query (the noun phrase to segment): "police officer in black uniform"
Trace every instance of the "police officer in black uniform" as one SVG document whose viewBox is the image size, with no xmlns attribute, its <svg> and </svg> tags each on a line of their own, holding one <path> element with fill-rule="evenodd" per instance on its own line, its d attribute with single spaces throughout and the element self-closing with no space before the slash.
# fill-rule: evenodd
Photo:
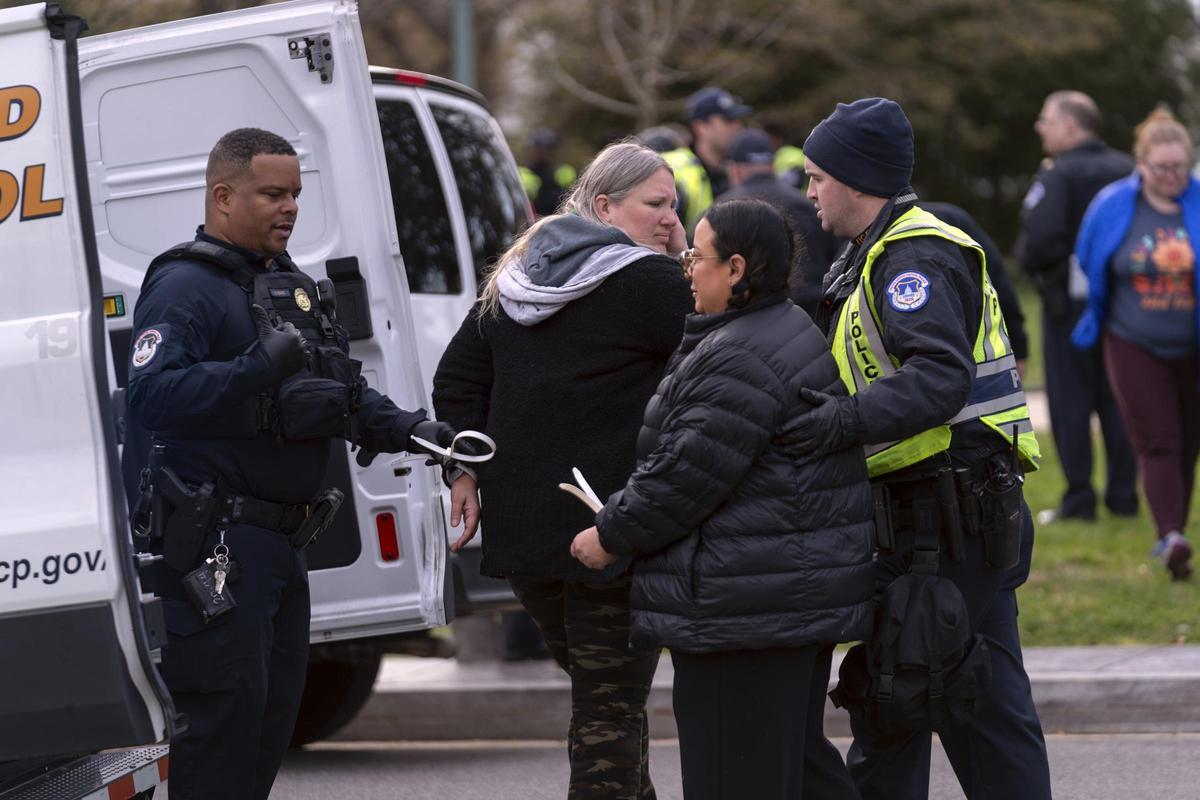
<svg viewBox="0 0 1200 800">
<path fill-rule="evenodd" d="M 137 425 L 152 433 L 154 445 L 140 488 L 143 500 L 133 522 L 141 550 L 166 556 L 146 571 L 150 587 L 162 598 L 168 633 L 160 671 L 189 727 L 171 740 L 170 794 L 173 800 L 263 799 L 268 796 L 295 722 L 307 670 L 310 606 L 304 547 L 327 525 L 341 499 L 339 491 L 322 487 L 331 457 L 345 438 L 372 452 L 418 450 L 410 434 L 446 446 L 455 435 L 448 425 L 427 420 L 425 411 L 404 411 L 364 382 L 336 320 L 331 283 L 318 284 L 296 269 L 285 250 L 296 220 L 301 183 L 298 155 L 285 139 L 260 129 L 238 129 L 225 134 L 211 151 L 207 165 L 205 223 L 192 242 L 172 249 L 151 262 L 135 310 L 129 386 L 129 414 Z"/>
<path fill-rule="evenodd" d="M 748 197 L 762 200 L 771 205 L 785 217 L 798 241 L 792 272 L 789 278 L 789 297 L 812 316 L 820 299 L 822 278 L 837 254 L 840 242 L 821 228 L 814 207 L 801 191 L 775 174 L 774 164 L 776 149 L 767 133 L 758 128 L 748 128 L 737 133 L 731 141 L 728 152 L 727 172 L 731 188 L 719 197 L 717 201 L 740 197 Z"/>
<path fill-rule="evenodd" d="M 881 591 L 898 575 L 921 568 L 951 581 L 962 594 L 973 634 L 982 634 L 990 654 L 991 688 L 973 720 L 939 727 L 942 743 L 968 798 L 1038 799 L 1051 797 L 1044 740 L 1021 659 L 1014 591 L 1028 576 L 1033 540 L 1032 521 L 1020 495 L 1020 468 L 1035 469 L 1038 453 L 995 293 L 985 275 L 982 252 L 969 237 L 921 209 L 909 184 L 914 161 L 912 129 L 899 105 L 887 99 L 870 98 L 843 105 L 814 129 L 804 146 L 809 190 L 825 230 L 850 241 L 826 276 L 817 322 L 827 331 L 849 397 L 807 392 L 812 407 L 783 434 L 799 454 L 819 454 L 850 446 L 863 447 L 876 493 L 879 535 L 877 566 Z M 927 798 L 931 735 L 928 730 L 883 730 L 852 716 L 854 739 L 847 762 L 864 799 Z M 973 502 L 1004 515 L 1006 526 L 992 524 Z"/>
<path fill-rule="evenodd" d="M 1104 502 L 1114 514 L 1129 516 L 1137 514 L 1136 460 L 1108 382 L 1101 345 L 1082 353 L 1071 344 L 1070 336 L 1086 305 L 1087 283 L 1078 265 L 1072 263 L 1076 236 L 1086 209 L 1101 188 L 1133 172 L 1133 158 L 1108 147 L 1097 135 L 1101 115 L 1093 99 L 1077 91 L 1058 91 L 1046 98 L 1035 127 L 1048 157 L 1024 198 L 1021 220 L 1021 233 L 1016 246 L 1016 260 L 1038 287 L 1043 309 L 1043 358 L 1051 428 L 1067 485 L 1059 507 L 1038 514 L 1042 524 L 1059 517 L 1094 520 L 1098 501 L 1092 485 L 1093 457 L 1091 418 L 1093 411 L 1099 416 L 1104 441 L 1107 478 Z"/>
</svg>

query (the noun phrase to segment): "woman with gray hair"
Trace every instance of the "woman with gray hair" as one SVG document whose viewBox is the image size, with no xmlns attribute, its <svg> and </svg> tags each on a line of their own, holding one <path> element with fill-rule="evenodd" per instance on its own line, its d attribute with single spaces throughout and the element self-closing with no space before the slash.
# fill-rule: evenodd
<svg viewBox="0 0 1200 800">
<path fill-rule="evenodd" d="M 601 570 L 590 569 L 570 556 L 573 533 L 592 524 L 592 512 L 557 487 L 577 466 L 601 498 L 622 487 L 635 465 L 636 440 L 643 411 L 682 335 L 684 318 L 694 304 L 676 256 L 686 247 L 683 229 L 675 212 L 675 178 L 661 156 L 636 142 L 620 142 L 603 149 L 583 172 L 558 213 L 538 220 L 504 254 L 486 282 L 480 298 L 448 346 L 435 374 L 433 399 L 438 418 L 462 429 L 484 430 L 498 443 L 495 458 L 454 482 L 451 493 L 452 524 L 465 523 L 455 551 L 472 538 L 482 516 L 484 530 L 482 574 L 508 579 L 518 599 L 536 621 L 556 662 L 572 678 L 572 712 L 568 741 L 571 769 L 570 798 L 654 798 L 647 765 L 646 700 L 658 658 L 657 649 L 638 650 L 629 647 L 630 559 L 621 559 Z"/>
</svg>

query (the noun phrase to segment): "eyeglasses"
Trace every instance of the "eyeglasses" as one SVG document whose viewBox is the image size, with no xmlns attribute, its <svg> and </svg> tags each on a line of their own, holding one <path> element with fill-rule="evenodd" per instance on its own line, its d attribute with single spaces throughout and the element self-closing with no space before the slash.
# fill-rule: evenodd
<svg viewBox="0 0 1200 800">
<path fill-rule="evenodd" d="M 697 255 L 694 247 L 683 251 L 680 255 L 679 259 L 685 276 L 690 278 L 696 261 L 706 259 L 711 259 L 724 260 L 721 256 L 715 255 L 707 256 Z"/>
<path fill-rule="evenodd" d="M 1147 161 L 1145 164 L 1151 171 L 1157 175 L 1163 176 L 1184 174 L 1189 170 L 1190 164 L 1178 162 L 1174 163 L 1155 163 Z"/>
</svg>

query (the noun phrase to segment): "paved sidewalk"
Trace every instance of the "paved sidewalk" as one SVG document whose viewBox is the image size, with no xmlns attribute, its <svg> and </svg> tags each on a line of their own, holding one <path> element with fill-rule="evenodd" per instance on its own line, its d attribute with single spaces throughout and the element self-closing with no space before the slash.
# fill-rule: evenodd
<svg viewBox="0 0 1200 800">
<path fill-rule="evenodd" d="M 1036 432 L 1049 433 L 1050 429 L 1048 404 L 1045 392 L 1041 390 L 1028 390 L 1026 394 L 1026 403 L 1030 413 L 1030 420 Z"/>
<path fill-rule="evenodd" d="M 385 659 L 372 699 L 354 721 L 335 738 L 353 740 L 561 739 L 565 734 L 569 713 L 569 685 L 565 676 L 550 662 L 474 662 L 392 656 Z M 1200 645 L 1032 648 L 1024 652 L 1036 702 L 1046 733 L 1153 733 L 1200 732 Z M 674 737 L 676 732 L 671 707 L 672 670 L 669 656 L 661 659 L 649 702 L 652 737 Z M 826 705 L 826 733 L 831 736 L 850 735 L 845 713 Z M 841 658 L 835 654 L 834 674 Z"/>
</svg>

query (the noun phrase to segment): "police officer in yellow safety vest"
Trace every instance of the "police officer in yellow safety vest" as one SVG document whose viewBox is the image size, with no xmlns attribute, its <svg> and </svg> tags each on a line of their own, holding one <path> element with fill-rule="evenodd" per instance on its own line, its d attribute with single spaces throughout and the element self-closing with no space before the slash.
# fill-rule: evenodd
<svg viewBox="0 0 1200 800">
<path fill-rule="evenodd" d="M 752 109 L 726 90 L 716 87 L 706 87 L 693 94 L 687 101 L 686 117 L 693 133 L 693 147 L 680 147 L 662 154 L 674 173 L 680 198 L 686 198 L 686 204 L 678 209 L 680 219 L 684 222 L 689 241 L 700 218 L 717 197 L 730 188 L 724 168 L 730 142 L 743 127 L 743 120 L 752 113 Z"/>
<path fill-rule="evenodd" d="M 967 798 L 1051 798 L 1045 743 L 1021 657 L 1014 590 L 1028 578 L 1034 527 L 1021 494 L 1022 472 L 1035 470 L 1040 456 L 996 295 L 987 276 L 983 250 L 964 233 L 922 210 L 910 183 L 914 159 L 912 127 L 899 105 L 888 99 L 870 98 L 841 105 L 814 129 L 804 145 L 810 196 L 826 231 L 850 241 L 826 275 L 816 322 L 826 331 L 848 396 L 803 391 L 812 405 L 783 435 L 797 454 L 820 454 L 851 446 L 862 447 L 876 493 L 879 587 L 910 571 L 948 580 L 961 592 L 972 635 L 981 635 L 992 678 L 970 720 L 936 727 Z M 854 739 L 846 761 L 864 800 L 927 797 L 931 740 L 929 729 L 901 730 L 852 716 Z"/>
<path fill-rule="evenodd" d="M 556 162 L 555 155 L 558 139 L 556 132 L 547 128 L 536 128 L 531 135 L 529 164 L 519 167 L 519 174 L 537 218 L 555 213 L 577 177 L 576 169 L 568 164 Z"/>
</svg>

